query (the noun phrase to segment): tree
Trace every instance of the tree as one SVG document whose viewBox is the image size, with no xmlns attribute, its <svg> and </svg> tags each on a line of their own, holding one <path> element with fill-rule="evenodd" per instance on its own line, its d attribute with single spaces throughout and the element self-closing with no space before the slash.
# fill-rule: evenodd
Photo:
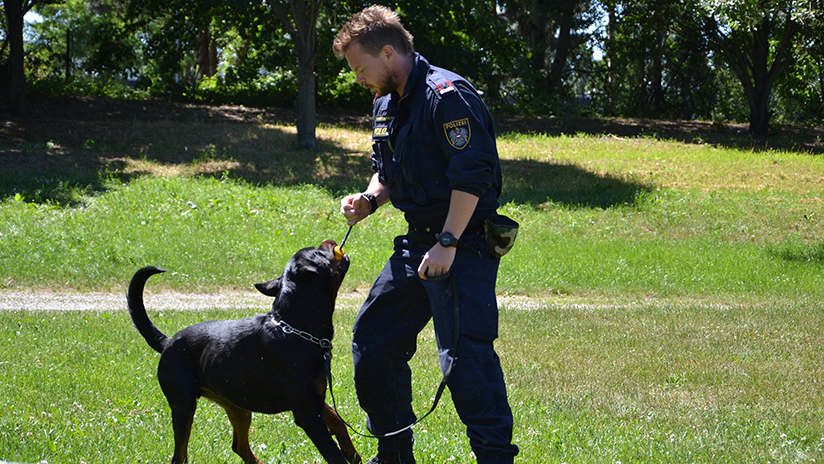
<svg viewBox="0 0 824 464">
<path fill-rule="evenodd" d="M 7 38 L 9 49 L 9 85 L 8 89 L 9 109 L 11 116 L 24 116 L 26 109 L 26 81 L 24 65 L 24 40 L 23 35 L 24 17 L 36 4 L 37 0 L 4 0 L 7 31 Z"/>
<path fill-rule="evenodd" d="M 576 85 L 582 86 L 588 78 L 593 51 L 587 46 L 590 36 L 589 30 L 595 18 L 594 11 L 595 2 L 591 0 L 505 0 L 502 4 L 506 16 L 520 35 L 527 50 L 526 55 L 531 66 L 526 81 L 531 97 L 530 106 L 542 112 L 549 108 L 553 110 L 559 106 L 567 106 Z"/>
<path fill-rule="evenodd" d="M 501 102 L 507 81 L 514 80 L 522 74 L 524 66 L 520 63 L 527 52 L 518 36 L 511 28 L 506 18 L 498 9 L 500 3 L 487 0 L 402 0 L 385 4 L 398 12 L 407 30 L 413 35 L 415 47 L 431 64 L 447 68 L 465 77 L 477 88 L 483 91 L 487 104 L 493 106 Z"/>
<path fill-rule="evenodd" d="M 6 16 L 4 13 L 0 18 L 0 33 L 2 33 L 2 42 L 0 45 L 0 61 L 1 63 L 4 59 L 8 45 L 7 36 L 8 38 L 6 23 Z"/>
<path fill-rule="evenodd" d="M 131 27 L 144 32 L 148 38 L 147 52 L 155 70 L 158 83 L 164 82 L 167 87 L 186 87 L 186 83 L 193 86 L 199 77 L 212 76 L 217 72 L 217 47 L 212 28 L 214 19 L 222 17 L 232 6 L 230 2 L 223 2 L 216 0 L 129 0 L 127 17 L 131 22 Z M 183 66 L 186 56 L 191 56 L 192 66 Z M 182 67 L 185 69 L 183 80 L 179 77 Z M 183 86 L 171 82 L 184 81 Z"/>
<path fill-rule="evenodd" d="M 267 4 L 279 19 L 294 41 L 298 57 L 298 100 L 297 129 L 298 145 L 303 148 L 312 149 L 316 148 L 316 122 L 315 105 L 317 85 L 315 74 L 315 68 L 317 36 L 317 24 L 323 0 L 268 0 Z"/>
<path fill-rule="evenodd" d="M 795 42 L 793 63 L 789 66 L 786 73 L 776 84 L 777 102 L 776 106 L 782 119 L 805 123 L 821 123 L 824 119 L 824 37 L 821 33 L 824 28 L 824 7 L 811 12 L 802 23 L 802 30 Z"/>
<path fill-rule="evenodd" d="M 596 96 L 596 103 L 605 114 L 617 114 L 629 116 L 688 119 L 695 117 L 707 118 L 711 116 L 718 91 L 717 72 L 712 66 L 711 55 L 706 39 L 692 28 L 683 28 L 682 24 L 693 16 L 690 9 L 684 9 L 682 0 L 629 0 L 621 2 L 605 2 L 606 32 L 602 37 L 606 60 L 596 65 L 601 71 L 594 79 L 601 91 Z"/>
<path fill-rule="evenodd" d="M 737 0 L 733 1 L 701 0 L 704 13 L 702 24 L 703 31 L 710 40 L 716 52 L 720 54 L 743 86 L 749 109 L 749 133 L 758 136 L 768 136 L 772 114 L 770 99 L 775 84 L 781 73 L 793 59 L 793 42 L 801 28 L 799 20 L 804 13 L 812 9 L 811 1 L 783 0 Z"/>
</svg>

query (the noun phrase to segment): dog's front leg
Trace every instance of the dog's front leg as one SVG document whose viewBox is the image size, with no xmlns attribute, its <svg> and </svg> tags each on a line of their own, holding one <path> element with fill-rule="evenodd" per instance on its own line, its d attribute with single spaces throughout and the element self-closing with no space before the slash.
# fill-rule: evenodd
<svg viewBox="0 0 824 464">
<path fill-rule="evenodd" d="M 324 414 L 322 409 L 316 413 L 304 413 L 294 412 L 295 423 L 304 430 L 327 462 L 331 464 L 348 464 L 346 458 L 336 444 L 327 428 L 323 418 Z"/>
<path fill-rule="evenodd" d="M 359 454 L 356 450 L 352 442 L 346 425 L 337 413 L 327 404 L 325 404 L 324 417 L 324 421 L 327 428 L 337 440 L 341 450 L 350 464 L 357 464 L 361 463 L 361 458 Z"/>
</svg>

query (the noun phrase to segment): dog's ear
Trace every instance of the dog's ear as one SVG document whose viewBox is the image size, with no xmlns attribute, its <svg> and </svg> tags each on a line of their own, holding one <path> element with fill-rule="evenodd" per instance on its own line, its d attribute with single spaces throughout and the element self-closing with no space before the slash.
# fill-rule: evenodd
<svg viewBox="0 0 824 464">
<path fill-rule="evenodd" d="M 281 284 L 282 276 L 264 283 L 259 283 L 255 284 L 255 288 L 263 294 L 269 296 L 273 297 L 277 297 L 280 293 L 281 289 Z"/>
</svg>

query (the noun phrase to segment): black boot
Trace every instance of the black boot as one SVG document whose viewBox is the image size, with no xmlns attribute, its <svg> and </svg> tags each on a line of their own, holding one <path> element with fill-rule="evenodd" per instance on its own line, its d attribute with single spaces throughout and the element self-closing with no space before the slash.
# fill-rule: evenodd
<svg viewBox="0 0 824 464">
<path fill-rule="evenodd" d="M 368 461 L 367 464 L 416 464 L 412 449 L 414 440 L 411 431 L 406 431 L 396 436 L 381 438 L 379 440 L 377 456 Z"/>
<path fill-rule="evenodd" d="M 400 453 L 392 455 L 388 455 L 384 453 L 379 452 L 377 456 L 374 457 L 369 461 L 365 464 L 415 464 L 416 462 L 414 456 L 410 451 L 408 454 L 401 455 Z"/>
</svg>

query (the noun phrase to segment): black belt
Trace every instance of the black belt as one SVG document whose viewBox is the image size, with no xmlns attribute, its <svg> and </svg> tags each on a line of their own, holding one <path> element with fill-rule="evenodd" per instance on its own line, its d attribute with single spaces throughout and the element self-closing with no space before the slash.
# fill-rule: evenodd
<svg viewBox="0 0 824 464">
<path fill-rule="evenodd" d="M 433 245 L 437 243 L 437 237 L 436 233 L 432 232 L 424 232 L 416 230 L 411 226 L 410 226 L 407 232 L 407 236 L 413 240 L 419 243 L 426 245 Z"/>
<path fill-rule="evenodd" d="M 427 245 L 433 245 L 438 242 L 437 235 L 441 232 L 427 227 L 417 227 L 410 224 L 408 228 L 407 236 L 420 243 Z M 462 237 L 467 237 L 473 235 L 479 235 L 483 233 L 483 224 L 478 225 L 468 225 L 462 235 Z"/>
</svg>

